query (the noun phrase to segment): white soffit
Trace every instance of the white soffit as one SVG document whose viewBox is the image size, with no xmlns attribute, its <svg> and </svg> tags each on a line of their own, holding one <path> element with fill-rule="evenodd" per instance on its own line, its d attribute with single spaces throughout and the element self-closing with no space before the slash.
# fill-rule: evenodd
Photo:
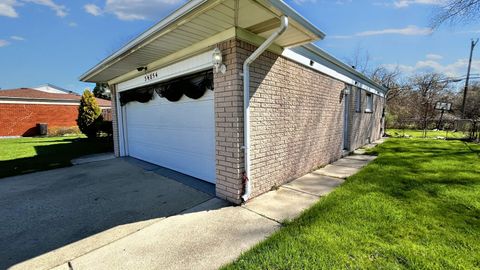
<svg viewBox="0 0 480 270">
<path fill-rule="evenodd" d="M 205 47 L 212 46 L 219 42 L 235 36 L 236 32 L 230 29 L 243 28 L 262 37 L 267 37 L 279 26 L 279 17 L 284 14 L 290 17 L 290 25 L 288 29 L 275 43 L 283 48 L 308 43 L 323 38 L 324 34 L 302 17 L 282 1 L 273 0 L 195 0 L 189 2 L 115 53 L 81 76 L 81 81 L 96 82 L 108 82 L 118 77 L 134 71 L 139 67 L 147 66 L 152 63 L 190 48 L 200 49 L 194 46 L 200 44 Z M 218 37 L 218 40 L 212 40 L 212 37 Z"/>
</svg>

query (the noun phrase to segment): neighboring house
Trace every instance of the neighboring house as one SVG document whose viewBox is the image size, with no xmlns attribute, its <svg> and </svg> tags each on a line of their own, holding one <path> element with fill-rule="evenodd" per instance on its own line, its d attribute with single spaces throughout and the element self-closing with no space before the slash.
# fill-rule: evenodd
<svg viewBox="0 0 480 270">
<path fill-rule="evenodd" d="M 21 89 L 0 90 L 0 136 L 32 136 L 40 134 L 36 124 L 42 123 L 46 123 L 49 128 L 62 127 L 72 127 L 77 126 L 76 120 L 78 115 L 78 107 L 81 97 L 80 95 L 69 92 L 55 92 L 55 89 L 40 90 L 28 88 L 19 88 Z M 97 99 L 97 102 L 102 109 L 109 110 L 111 106 L 110 100 Z"/>
<path fill-rule="evenodd" d="M 36 87 L 31 88 L 33 89 L 49 93 L 66 94 L 74 94 L 74 92 L 72 91 L 67 90 L 63 88 L 59 87 L 55 85 L 49 84 L 48 83 L 43 85 Z"/>
<path fill-rule="evenodd" d="M 189 2 L 84 74 L 80 80 L 87 82 L 109 83 L 112 90 L 115 152 L 117 156 L 130 156 L 163 166 L 215 184 L 217 196 L 238 204 L 309 172 L 313 169 L 339 159 L 344 154 L 381 137 L 383 132 L 383 113 L 387 89 L 310 43 L 322 39 L 325 35 L 281 0 L 223 0 L 213 1 L 197 0 Z"/>
</svg>

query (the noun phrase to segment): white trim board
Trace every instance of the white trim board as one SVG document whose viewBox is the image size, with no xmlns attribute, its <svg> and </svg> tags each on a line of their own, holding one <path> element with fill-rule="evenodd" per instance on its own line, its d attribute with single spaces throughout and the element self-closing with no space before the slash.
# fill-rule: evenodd
<svg viewBox="0 0 480 270">
<path fill-rule="evenodd" d="M 311 59 L 304 56 L 293 51 L 289 49 L 285 49 L 281 55 L 286 58 L 303 65 L 318 71 L 332 77 L 348 84 L 354 86 L 358 87 L 366 91 L 382 97 L 384 98 L 385 94 L 373 88 L 359 82 L 343 74 L 342 74 L 335 70 L 326 66 L 316 62 Z M 311 60 L 314 63 L 311 66 Z"/>
<path fill-rule="evenodd" d="M 135 88 L 153 84 L 173 78 L 194 73 L 199 71 L 208 69 L 213 67 L 212 59 L 213 49 L 208 51 L 194 56 L 162 68 L 156 70 L 150 71 L 135 78 L 119 83 L 118 82 L 117 92 L 120 92 Z M 155 78 L 145 82 L 145 76 L 153 73 L 157 73 L 156 74 Z"/>
</svg>

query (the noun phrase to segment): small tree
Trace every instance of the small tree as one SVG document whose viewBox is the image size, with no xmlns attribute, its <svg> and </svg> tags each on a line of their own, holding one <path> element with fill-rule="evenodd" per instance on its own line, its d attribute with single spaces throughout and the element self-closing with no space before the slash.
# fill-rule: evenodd
<svg viewBox="0 0 480 270">
<path fill-rule="evenodd" d="M 77 120 L 78 125 L 80 130 L 89 138 L 93 138 L 96 136 L 99 122 L 101 122 L 101 110 L 97 103 L 95 98 L 93 94 L 87 89 L 83 93 L 78 110 L 79 112 Z"/>
</svg>

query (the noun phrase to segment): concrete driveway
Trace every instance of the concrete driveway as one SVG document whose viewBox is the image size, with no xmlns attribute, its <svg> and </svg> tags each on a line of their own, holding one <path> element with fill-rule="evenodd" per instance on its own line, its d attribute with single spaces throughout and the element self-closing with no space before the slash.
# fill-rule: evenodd
<svg viewBox="0 0 480 270">
<path fill-rule="evenodd" d="M 85 253 L 133 233 L 163 218 L 174 215 L 211 199 L 213 196 L 170 179 L 168 175 L 163 177 L 160 169 L 127 159 L 113 159 L 104 161 L 26 175 L 0 179 L 0 269 L 5 269 L 75 242 L 75 248 L 67 254 L 58 254 L 49 257 L 49 261 L 44 262 L 45 266 L 52 266 L 69 260 L 69 256 Z M 81 239 L 97 237 L 83 244 Z"/>
</svg>

